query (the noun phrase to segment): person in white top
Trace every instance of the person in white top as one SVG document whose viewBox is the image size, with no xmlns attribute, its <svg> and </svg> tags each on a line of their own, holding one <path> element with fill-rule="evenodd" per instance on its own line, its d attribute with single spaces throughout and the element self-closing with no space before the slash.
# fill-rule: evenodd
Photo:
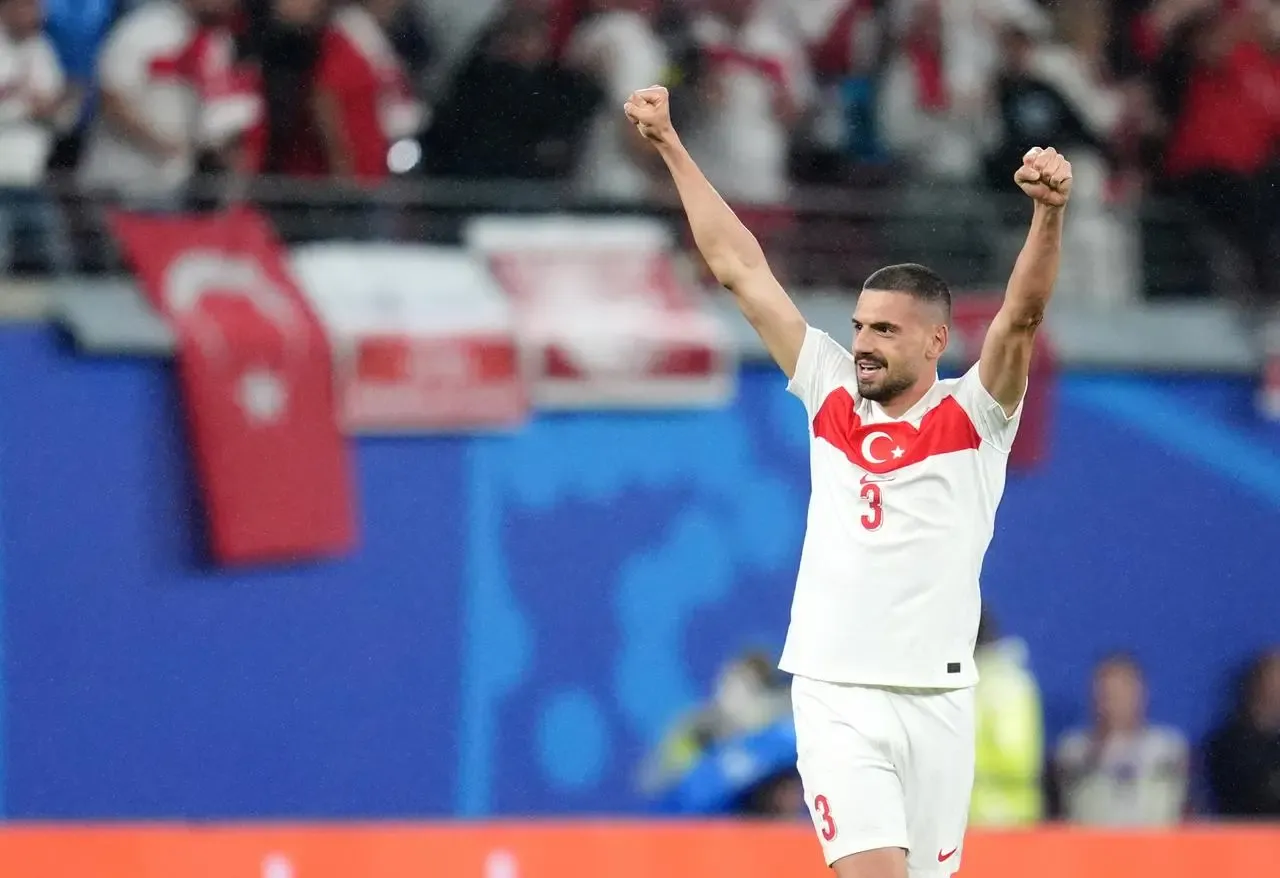
<svg viewBox="0 0 1280 878">
<path fill-rule="evenodd" d="M 923 181 L 930 186 L 937 180 L 964 183 L 978 179 L 983 154 L 994 135 L 991 113 L 982 111 L 958 89 L 957 71 L 948 58 L 947 20 L 942 0 L 915 0 L 895 7 L 897 23 L 896 41 L 877 91 L 877 131 L 886 148 L 897 158 L 915 166 L 913 172 L 930 175 Z"/>
<path fill-rule="evenodd" d="M 792 132 L 814 99 L 816 89 L 803 40 L 775 6 L 762 0 L 718 0 L 705 4 L 712 12 L 695 20 L 694 33 L 703 61 L 701 101 L 689 138 L 689 152 L 708 163 L 708 173 L 716 187 L 731 203 L 756 206 L 775 206 L 784 202 L 790 192 L 789 153 Z"/>
<path fill-rule="evenodd" d="M 231 37 L 225 26 L 235 0 L 152 0 L 133 9 L 116 24 L 104 44 L 97 64 L 102 101 L 89 133 L 78 179 L 86 188 L 163 201 L 180 193 L 195 169 L 198 150 L 205 145 L 200 81 L 230 65 Z"/>
<path fill-rule="evenodd" d="M 590 199 L 619 204 L 647 201 L 662 190 L 657 180 L 661 168 L 634 129 L 611 108 L 626 99 L 636 82 L 662 81 L 667 73 L 668 59 L 666 50 L 652 23 L 657 5 L 655 0 L 593 0 L 594 14 L 575 30 L 566 50 L 566 61 L 595 75 L 609 102 L 594 119 L 577 171 L 575 185 L 580 194 Z"/>
<path fill-rule="evenodd" d="M 1146 722 L 1146 688 L 1142 670 L 1134 657 L 1120 653 L 1103 659 L 1095 668 L 1093 680 L 1094 726 L 1070 730 L 1060 738 L 1053 759 L 1065 818 L 1073 823 L 1108 826 L 1172 826 L 1182 821 L 1188 793 L 1189 748 L 1185 737 L 1175 729 Z"/>
<path fill-rule="evenodd" d="M 45 178 L 46 164 L 56 131 L 68 121 L 68 111 L 74 112 L 62 67 L 48 38 L 42 32 L 44 13 L 40 0 L 0 0 L 0 272 L 7 271 L 14 261 L 15 240 L 30 241 L 43 252 L 49 267 L 59 270 L 69 267 L 69 248 L 60 214 L 40 187 Z M 21 232 L 35 232 L 30 239 Z"/>
<path fill-rule="evenodd" d="M 623 112 L 656 147 L 673 177 L 699 250 L 718 281 L 729 290 L 804 404 L 810 422 L 812 494 L 791 619 L 780 667 L 791 675 L 799 770 L 826 859 L 840 878 L 895 878 L 950 875 L 959 869 L 974 768 L 974 649 L 980 610 L 979 575 L 1004 485 L 1006 461 L 1018 424 L 1034 342 L 1058 275 L 1064 210 L 1071 188 L 1071 164 L 1053 148 L 1028 150 L 1013 180 L 1035 203 L 1030 231 L 976 365 L 960 379 L 938 380 L 937 365 L 949 341 L 950 293 L 942 279 L 925 267 L 908 263 L 879 270 L 865 282 L 853 315 L 853 353 L 808 324 L 772 273 L 761 248 L 688 155 L 672 125 L 667 90 L 653 86 L 631 94 Z"/>
</svg>

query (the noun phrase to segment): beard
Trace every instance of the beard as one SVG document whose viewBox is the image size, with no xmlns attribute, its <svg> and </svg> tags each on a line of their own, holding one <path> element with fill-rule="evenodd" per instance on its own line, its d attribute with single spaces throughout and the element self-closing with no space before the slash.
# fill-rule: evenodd
<svg viewBox="0 0 1280 878">
<path fill-rule="evenodd" d="M 858 375 L 857 384 L 860 397 L 882 404 L 889 402 L 909 389 L 915 384 L 915 376 L 891 370 L 886 362 L 875 357 L 862 357 L 857 362 L 878 366 L 879 371 L 869 376 Z"/>
</svg>

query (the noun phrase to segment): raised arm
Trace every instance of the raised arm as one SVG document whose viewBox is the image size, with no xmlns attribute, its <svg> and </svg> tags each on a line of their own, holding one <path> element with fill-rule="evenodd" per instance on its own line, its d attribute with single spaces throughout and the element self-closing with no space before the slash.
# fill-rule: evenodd
<svg viewBox="0 0 1280 878">
<path fill-rule="evenodd" d="M 794 375 L 807 328 L 805 319 L 773 275 L 759 243 L 710 184 L 680 141 L 671 122 L 667 89 L 657 86 L 634 92 L 624 107 L 627 117 L 655 147 L 669 170 L 690 223 L 697 247 L 716 279 L 733 293 L 744 315 L 758 333 L 770 354 L 789 379 Z"/>
<path fill-rule="evenodd" d="M 1018 257 L 1005 293 L 1005 298 L 985 337 L 979 365 L 979 376 L 982 384 L 1010 418 L 1014 414 L 1025 393 L 1036 331 L 1043 320 L 1059 271 L 1064 213 L 1071 186 L 1071 167 L 1069 162 L 1052 148 L 1033 148 L 1024 157 L 1023 164 L 1015 174 L 1015 181 L 1035 203 L 1031 226 L 1025 243 Z"/>
</svg>

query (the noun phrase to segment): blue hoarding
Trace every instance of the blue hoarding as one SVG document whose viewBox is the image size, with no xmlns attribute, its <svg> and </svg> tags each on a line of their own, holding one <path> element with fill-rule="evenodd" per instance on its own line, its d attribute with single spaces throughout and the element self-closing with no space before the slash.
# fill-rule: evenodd
<svg viewBox="0 0 1280 878">
<path fill-rule="evenodd" d="M 225 573 L 198 566 L 199 519 L 172 372 L 159 360 L 80 360 L 47 328 L 0 329 L 0 501 L 6 814 L 20 818 L 362 816 L 629 811 L 641 807 L 631 783 L 640 754 L 705 688 L 723 659 L 749 646 L 780 647 L 803 528 L 808 472 L 803 412 L 771 369 L 747 369 L 735 405 L 714 413 L 546 415 L 513 437 L 366 439 L 356 449 L 363 521 L 362 548 L 348 560 L 276 570 Z M 1029 639 L 1053 729 L 1079 718 L 1090 661 L 1113 647 L 1133 648 L 1150 669 L 1154 715 L 1200 735 L 1216 715 L 1229 674 L 1249 650 L 1280 639 L 1280 595 L 1273 574 L 1280 521 L 1280 441 L 1246 419 L 1248 387 L 1230 379 L 1155 380 L 1070 377 L 1058 396 L 1052 461 L 1038 472 L 1011 478 L 983 586 L 1004 627 Z"/>
</svg>

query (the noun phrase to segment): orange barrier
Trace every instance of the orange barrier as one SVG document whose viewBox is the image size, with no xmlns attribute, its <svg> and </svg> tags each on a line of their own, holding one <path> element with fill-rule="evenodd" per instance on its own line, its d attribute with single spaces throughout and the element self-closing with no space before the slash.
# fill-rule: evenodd
<svg viewBox="0 0 1280 878">
<path fill-rule="evenodd" d="M 817 843 L 808 826 L 734 823 L 527 823 L 262 826 L 10 826 L 0 830 L 0 874 L 10 878 L 305 878 L 656 878 L 826 878 Z M 965 844 L 962 874 L 966 878 L 1250 878 L 1280 874 L 1280 825 L 1258 828 L 1207 826 L 1148 833 L 1050 829 L 1013 833 L 972 833 Z"/>
</svg>

